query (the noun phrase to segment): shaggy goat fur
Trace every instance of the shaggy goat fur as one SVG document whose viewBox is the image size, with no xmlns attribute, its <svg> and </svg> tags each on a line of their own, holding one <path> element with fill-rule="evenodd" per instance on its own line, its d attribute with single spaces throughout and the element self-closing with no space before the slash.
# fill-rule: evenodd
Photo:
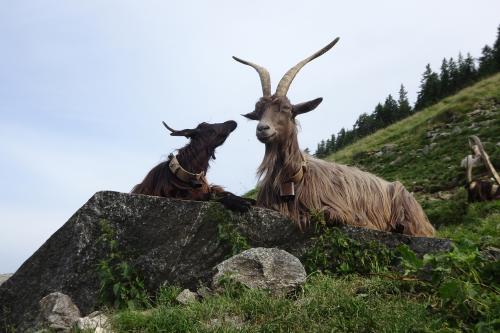
<svg viewBox="0 0 500 333">
<path fill-rule="evenodd" d="M 257 205 L 277 210 L 297 222 L 300 228 L 304 229 L 309 224 L 311 212 L 316 211 L 324 212 L 327 222 L 346 224 L 384 231 L 399 232 L 406 234 L 420 236 L 434 236 L 434 229 L 419 204 L 400 182 L 390 183 L 372 174 L 362 171 L 357 168 L 317 159 L 308 155 L 304 155 L 307 163 L 307 169 L 302 180 L 296 186 L 294 200 L 286 201 L 280 197 L 280 185 L 288 179 L 300 168 L 302 161 L 301 152 L 298 146 L 297 137 L 297 130 L 294 124 L 294 135 L 284 146 L 266 146 L 266 153 L 258 172 L 262 177 L 258 187 Z"/>
<path fill-rule="evenodd" d="M 250 199 L 242 198 L 224 190 L 222 187 L 215 185 L 209 185 L 205 176 L 208 169 L 210 160 L 215 158 L 215 149 L 224 143 L 229 134 L 236 128 L 237 124 L 233 121 L 228 121 L 224 123 L 216 124 L 201 123 L 194 129 L 188 129 L 180 131 L 176 131 L 164 124 L 172 133 L 173 136 L 185 136 L 191 140 L 185 147 L 179 149 L 176 157 L 179 164 L 184 170 L 192 174 L 203 174 L 198 178 L 197 176 L 188 183 L 180 179 L 172 171 L 169 166 L 171 160 L 173 155 L 166 161 L 159 164 L 149 171 L 143 181 L 132 189 L 131 193 L 174 198 L 180 199 L 201 201 L 216 200 L 223 204 L 226 208 L 241 212 L 248 210 L 254 202 Z"/>
<path fill-rule="evenodd" d="M 298 104 L 292 105 L 286 96 L 288 90 L 294 78 L 304 65 L 328 51 L 338 42 L 339 38 L 335 38 L 332 42 L 288 70 L 279 83 L 273 96 L 270 92 L 270 74 L 265 68 L 233 56 L 236 61 L 254 68 L 258 73 L 261 81 L 263 96 L 257 103 L 254 111 L 243 116 L 259 122 L 256 131 L 257 138 L 266 146 L 265 156 L 258 170 L 260 178 L 257 205 L 277 210 L 293 219 L 302 230 L 309 225 L 312 213 L 322 212 L 329 223 L 341 223 L 374 229 L 420 236 L 434 236 L 434 230 L 421 207 L 410 193 L 398 182 L 390 183 L 376 176 L 353 167 L 323 161 L 301 153 L 298 144 L 295 116 L 314 110 L 321 102 L 321 98 Z"/>
<path fill-rule="evenodd" d="M 160 163 L 148 172 L 143 181 L 132 189 L 131 193 L 174 198 L 189 200 L 205 201 L 210 199 L 212 194 L 216 193 L 220 193 L 224 191 L 222 187 L 215 185 L 209 185 L 205 178 L 204 178 L 199 187 L 188 188 L 181 182 L 177 178 L 171 171 L 169 167 L 169 161 L 165 161 Z M 213 152 L 202 146 L 189 143 L 186 146 L 178 150 L 177 158 L 182 166 L 188 171 L 193 173 L 206 172 L 209 167 L 209 162 Z"/>
</svg>

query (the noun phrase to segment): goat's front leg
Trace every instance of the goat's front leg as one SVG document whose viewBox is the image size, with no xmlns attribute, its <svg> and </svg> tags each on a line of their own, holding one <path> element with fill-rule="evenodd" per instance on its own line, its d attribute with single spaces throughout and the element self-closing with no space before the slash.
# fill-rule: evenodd
<svg viewBox="0 0 500 333">
<path fill-rule="evenodd" d="M 242 213 L 247 211 L 257 203 L 254 199 L 246 198 L 241 197 L 233 194 L 233 193 L 225 191 L 218 187 L 213 187 L 212 196 L 214 200 L 221 203 L 224 207 L 233 211 L 241 212 Z"/>
</svg>

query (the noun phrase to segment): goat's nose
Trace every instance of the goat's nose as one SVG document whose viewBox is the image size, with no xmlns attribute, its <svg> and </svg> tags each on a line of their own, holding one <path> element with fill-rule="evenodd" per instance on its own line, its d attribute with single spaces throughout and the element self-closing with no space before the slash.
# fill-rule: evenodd
<svg viewBox="0 0 500 333">
<path fill-rule="evenodd" d="M 270 128 L 269 125 L 265 124 L 258 124 L 257 129 L 257 131 L 261 131 L 268 130 Z"/>
</svg>

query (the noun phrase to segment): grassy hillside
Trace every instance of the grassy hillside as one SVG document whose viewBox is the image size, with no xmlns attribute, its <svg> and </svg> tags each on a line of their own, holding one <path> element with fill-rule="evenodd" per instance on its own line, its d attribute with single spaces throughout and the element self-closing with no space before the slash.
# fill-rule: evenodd
<svg viewBox="0 0 500 333">
<path fill-rule="evenodd" d="M 149 309 L 112 311 L 115 330 L 119 332 L 283 332 L 454 332 L 467 331 L 490 332 L 500 331 L 500 264 L 487 258 L 493 247 L 500 247 L 500 202 L 467 204 L 464 187 L 465 175 L 459 164 L 468 151 L 467 137 L 473 133 L 481 138 L 494 164 L 500 168 L 500 73 L 462 91 L 419 113 L 359 141 L 326 158 L 337 162 L 354 165 L 390 180 L 399 180 L 414 192 L 438 230 L 438 236 L 453 238 L 458 246 L 451 253 L 429 256 L 419 259 L 402 247 L 398 253 L 384 254 L 388 258 L 365 251 L 354 253 L 356 246 L 330 233 L 322 241 L 328 243 L 329 255 L 346 261 L 336 269 L 323 268 L 317 260 L 318 252 L 306 262 L 310 276 L 305 286 L 290 297 L 272 297 L 263 291 L 254 291 L 229 283 L 223 293 L 211 296 L 189 305 L 178 305 L 174 299 L 180 290 L 171 286 L 160 291 Z M 394 272 L 380 264 L 398 256 L 402 261 L 405 272 Z M 346 268 L 355 267 L 353 260 L 364 260 L 370 264 L 360 270 Z"/>
<path fill-rule="evenodd" d="M 453 228 L 459 236 L 462 228 L 473 227 L 465 223 L 469 217 L 467 212 L 471 210 L 481 210 L 484 204 L 468 206 L 466 201 L 465 182 L 465 171 L 460 166 L 460 161 L 470 153 L 467 138 L 471 135 L 480 136 L 494 166 L 500 168 L 500 73 L 470 87 L 414 115 L 383 130 L 377 132 L 338 152 L 327 157 L 327 160 L 353 165 L 378 175 L 388 180 L 399 180 L 416 195 L 432 222 L 438 229 L 439 235 L 453 238 Z M 491 243 L 500 246 L 498 235 L 489 235 L 495 238 Z M 491 214 L 497 216 L 492 209 Z"/>
</svg>

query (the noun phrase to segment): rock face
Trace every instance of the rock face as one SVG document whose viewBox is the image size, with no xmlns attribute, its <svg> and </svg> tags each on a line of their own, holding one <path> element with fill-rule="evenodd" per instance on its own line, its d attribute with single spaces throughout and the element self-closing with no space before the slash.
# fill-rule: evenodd
<svg viewBox="0 0 500 333">
<path fill-rule="evenodd" d="M 216 273 L 213 279 L 214 287 L 218 286 L 222 278 L 228 276 L 233 280 L 241 283 L 250 288 L 269 290 L 276 295 L 283 295 L 294 290 L 306 281 L 306 271 L 298 258 L 283 250 L 275 248 L 252 248 L 234 256 L 216 266 Z"/>
<path fill-rule="evenodd" d="M 166 282 L 195 290 L 199 283 L 208 283 L 212 276 L 212 268 L 231 255 L 232 245 L 220 235 L 220 225 L 229 225 L 248 241 L 252 247 L 276 247 L 287 251 L 299 258 L 313 241 L 311 234 L 299 232 L 291 221 L 271 210 L 256 208 L 245 214 L 231 213 L 217 203 L 186 201 L 105 191 L 97 193 L 82 207 L 29 258 L 12 277 L 0 286 L 0 331 L 4 331 L 6 327 L 15 327 L 20 331 L 32 326 L 39 314 L 38 300 L 53 292 L 61 292 L 70 296 L 84 316 L 97 309 L 100 282 L 97 272 L 98 263 L 109 256 L 109 246 L 99 241 L 104 223 L 113 230 L 120 251 L 127 254 L 130 263 L 143 278 L 147 289 L 153 291 Z M 349 237 L 362 241 L 378 241 L 392 248 L 403 242 L 419 254 L 450 249 L 450 241 L 444 240 L 412 237 L 351 227 L 341 227 Z"/>
</svg>

